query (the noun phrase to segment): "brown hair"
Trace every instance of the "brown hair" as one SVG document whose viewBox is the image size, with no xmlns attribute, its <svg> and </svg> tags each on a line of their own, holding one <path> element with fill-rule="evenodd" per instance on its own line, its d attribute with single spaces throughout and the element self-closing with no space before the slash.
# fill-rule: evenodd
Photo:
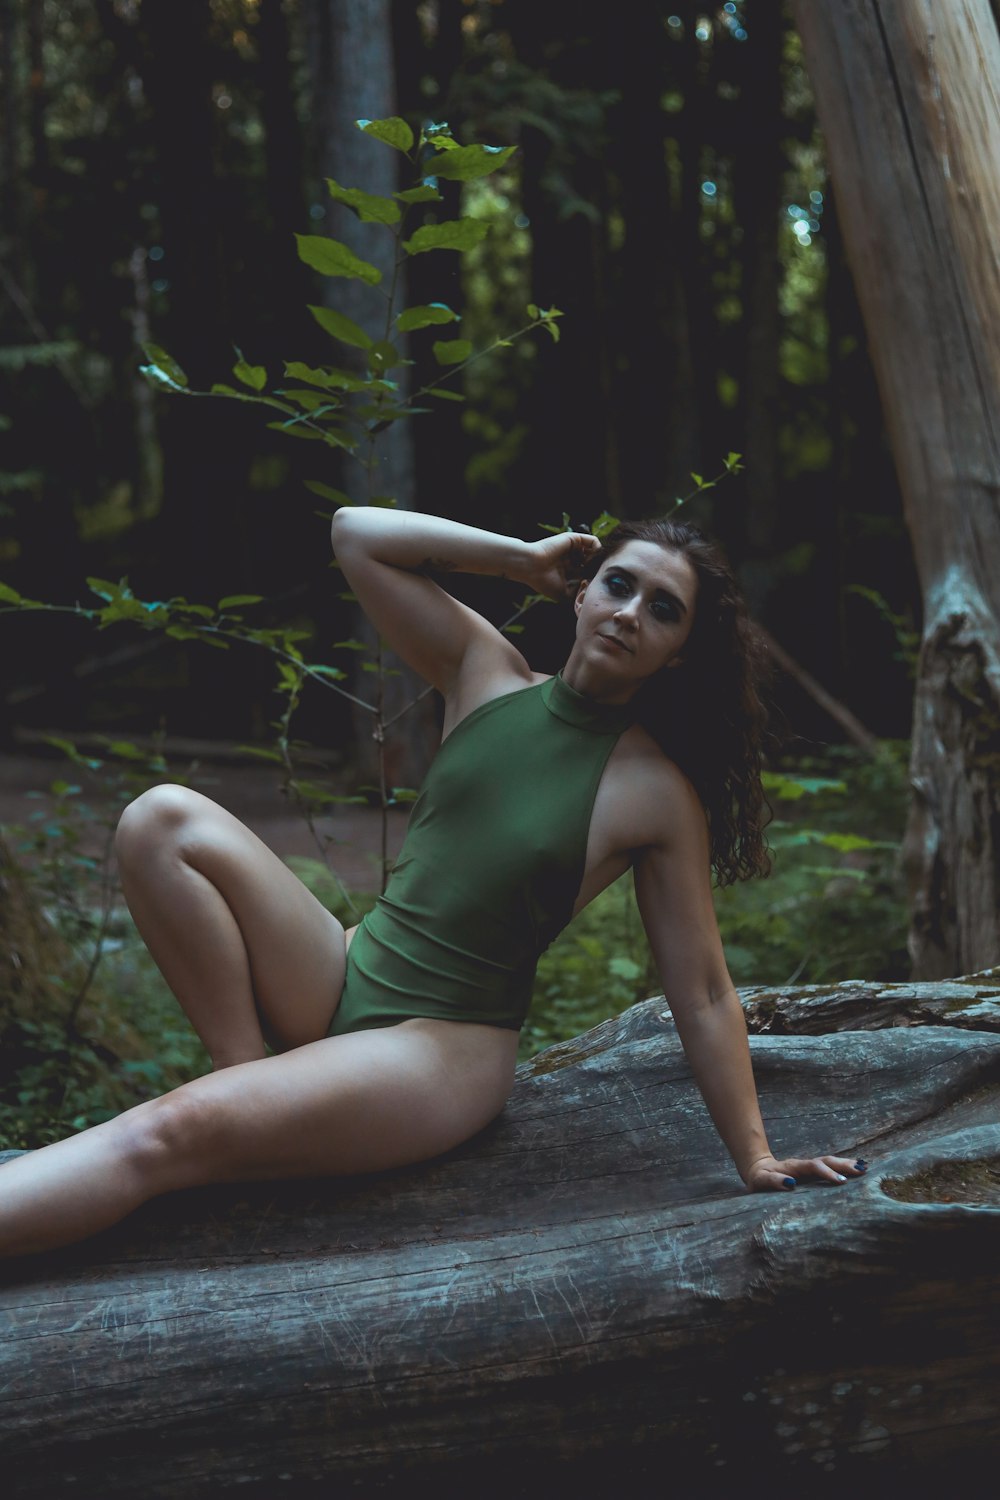
<svg viewBox="0 0 1000 1500">
<path fill-rule="evenodd" d="M 706 810 L 710 834 L 712 867 L 720 886 L 770 871 L 770 861 L 763 832 L 770 812 L 760 779 L 767 718 L 762 692 L 767 663 L 766 652 L 749 614 L 732 571 L 720 548 L 692 526 L 667 520 L 623 522 L 603 539 L 601 550 L 592 556 L 585 571 L 590 577 L 629 540 L 648 541 L 687 558 L 698 581 L 693 625 L 679 665 L 660 671 L 641 687 L 635 699 L 639 721 L 692 782 Z"/>
</svg>

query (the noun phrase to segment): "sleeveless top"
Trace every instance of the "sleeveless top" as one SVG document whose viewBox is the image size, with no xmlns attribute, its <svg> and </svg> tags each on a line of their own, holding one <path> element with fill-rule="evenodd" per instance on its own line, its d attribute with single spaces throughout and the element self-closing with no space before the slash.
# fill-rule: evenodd
<svg viewBox="0 0 1000 1500">
<path fill-rule="evenodd" d="M 633 718 L 630 706 L 599 704 L 556 677 L 490 700 L 465 716 L 441 745 L 414 806 L 404 844 L 385 891 L 352 938 L 341 1000 L 330 1027 L 330 1035 L 392 1025 L 415 1016 L 473 1022 L 519 1031 L 527 1013 L 538 957 L 569 920 L 582 882 L 591 817 L 598 786 L 610 753 Z"/>
</svg>

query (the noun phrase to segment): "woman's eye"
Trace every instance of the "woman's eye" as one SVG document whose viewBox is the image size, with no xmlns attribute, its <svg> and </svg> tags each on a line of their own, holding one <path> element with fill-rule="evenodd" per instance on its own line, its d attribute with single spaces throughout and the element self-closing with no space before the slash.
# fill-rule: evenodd
<svg viewBox="0 0 1000 1500">
<path fill-rule="evenodd" d="M 606 580 L 606 586 L 610 592 L 616 595 L 623 596 L 629 592 L 629 585 L 626 579 L 618 575 L 610 575 Z"/>
<path fill-rule="evenodd" d="M 660 621 L 665 622 L 674 622 L 678 617 L 676 607 L 673 605 L 664 601 L 655 601 L 652 606 L 653 615 Z"/>
</svg>

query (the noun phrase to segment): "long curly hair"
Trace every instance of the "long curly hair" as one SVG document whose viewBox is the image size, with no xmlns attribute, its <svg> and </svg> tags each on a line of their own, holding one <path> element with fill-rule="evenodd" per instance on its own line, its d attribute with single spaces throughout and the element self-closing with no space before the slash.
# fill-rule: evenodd
<svg viewBox="0 0 1000 1500">
<path fill-rule="evenodd" d="M 706 810 L 710 832 L 711 862 L 719 886 L 769 872 L 771 864 L 763 831 L 771 813 L 760 781 L 768 715 L 761 695 L 767 671 L 767 656 L 731 569 L 720 548 L 693 526 L 666 520 L 621 522 L 587 563 L 586 575 L 592 578 L 602 565 L 630 540 L 651 542 L 686 558 L 697 576 L 694 622 L 679 665 L 659 671 L 641 687 L 634 700 L 640 723 L 692 782 Z"/>
</svg>

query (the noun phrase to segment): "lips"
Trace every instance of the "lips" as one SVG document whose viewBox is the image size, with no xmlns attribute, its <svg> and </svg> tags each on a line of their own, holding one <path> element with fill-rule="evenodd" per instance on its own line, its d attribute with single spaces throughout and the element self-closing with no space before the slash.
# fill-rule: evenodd
<svg viewBox="0 0 1000 1500">
<path fill-rule="evenodd" d="M 600 639 L 610 644 L 627 653 L 632 654 L 632 648 L 627 645 L 623 641 L 616 637 L 602 633 L 598 633 Z"/>
</svg>

